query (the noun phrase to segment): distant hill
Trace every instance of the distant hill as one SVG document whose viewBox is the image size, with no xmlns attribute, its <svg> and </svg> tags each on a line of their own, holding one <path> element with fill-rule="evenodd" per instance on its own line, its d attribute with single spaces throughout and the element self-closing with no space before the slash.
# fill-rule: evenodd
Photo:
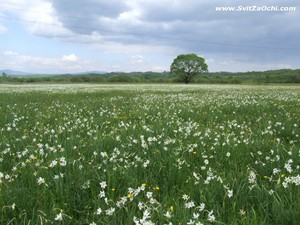
<svg viewBox="0 0 300 225">
<path fill-rule="evenodd" d="M 50 74 L 46 74 L 34 73 L 30 73 L 19 71 L 6 69 L 4 70 L 0 70 L 0 74 L 1 76 L 4 72 L 7 75 L 24 76 L 44 76 L 51 76 L 64 75 L 60 73 Z M 108 72 L 104 71 L 83 71 L 85 72 L 68 73 L 66 74 L 71 75 L 87 75 L 100 74 L 104 74 Z"/>
<path fill-rule="evenodd" d="M 69 74 L 76 75 L 87 75 L 100 74 L 104 74 L 108 72 L 104 71 L 85 71 L 85 72 L 71 73 Z"/>
<path fill-rule="evenodd" d="M 26 75 L 30 75 L 30 73 L 22 72 L 23 71 L 18 71 L 6 69 L 7 70 L 0 70 L 0 75 L 4 74 L 9 75 L 18 75 L 16 76 L 23 75 L 21 76 Z"/>
</svg>

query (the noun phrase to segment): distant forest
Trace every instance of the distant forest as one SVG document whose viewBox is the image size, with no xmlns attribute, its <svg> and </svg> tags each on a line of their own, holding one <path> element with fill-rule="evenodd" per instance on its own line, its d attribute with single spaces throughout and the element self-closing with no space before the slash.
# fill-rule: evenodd
<svg viewBox="0 0 300 225">
<path fill-rule="evenodd" d="M 132 72 L 128 73 L 120 72 L 113 72 L 111 73 L 107 73 L 99 74 L 91 73 L 76 75 L 69 74 L 53 75 L 34 75 L 22 76 L 6 75 L 4 72 L 0 78 L 0 83 L 35 83 L 33 82 L 42 83 L 180 83 L 178 79 L 168 72 L 164 72 L 160 73 L 156 72 Z M 283 69 L 279 70 L 274 70 L 259 72 L 235 72 L 237 73 L 230 72 L 213 72 L 202 74 L 194 79 L 191 83 L 198 83 L 211 84 L 215 83 L 220 84 L 244 84 L 251 83 L 255 84 L 278 83 L 300 83 L 300 69 L 295 70 L 287 69 Z"/>
</svg>

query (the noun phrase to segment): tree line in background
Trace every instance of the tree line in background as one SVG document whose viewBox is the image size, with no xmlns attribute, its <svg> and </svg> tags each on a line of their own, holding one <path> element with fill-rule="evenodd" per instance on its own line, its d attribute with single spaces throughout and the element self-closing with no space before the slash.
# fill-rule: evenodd
<svg viewBox="0 0 300 225">
<path fill-rule="evenodd" d="M 174 75 L 169 72 L 163 72 L 161 73 L 148 71 L 150 72 L 132 72 L 128 73 L 120 72 L 116 72 L 100 74 L 89 74 L 73 75 L 69 74 L 53 75 L 16 76 L 3 74 L 0 77 L 0 83 L 32 83 L 36 82 L 53 83 L 129 83 L 181 83 L 182 79 L 179 77 Z M 295 70 L 285 69 L 280 70 L 274 70 L 259 72 L 240 72 L 236 73 L 230 72 L 208 72 L 194 78 L 190 83 L 203 83 L 207 84 L 216 83 L 230 84 L 253 83 L 300 83 L 300 69 Z"/>
</svg>

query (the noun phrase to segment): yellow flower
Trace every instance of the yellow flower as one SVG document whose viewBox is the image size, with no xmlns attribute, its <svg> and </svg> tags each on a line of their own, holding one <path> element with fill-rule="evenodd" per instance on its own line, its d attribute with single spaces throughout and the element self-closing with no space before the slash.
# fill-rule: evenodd
<svg viewBox="0 0 300 225">
<path fill-rule="evenodd" d="M 129 199 L 133 198 L 133 195 L 130 193 L 129 192 L 127 196 Z"/>
<path fill-rule="evenodd" d="M 284 172 L 282 175 L 281 173 L 281 178 L 284 178 L 285 176 Z"/>
<path fill-rule="evenodd" d="M 142 186 L 145 187 L 147 186 L 147 183 L 142 183 Z"/>
<path fill-rule="evenodd" d="M 174 207 L 172 206 L 170 206 L 169 209 L 170 212 L 173 212 L 174 211 Z"/>
<path fill-rule="evenodd" d="M 113 188 L 111 190 L 112 192 L 116 192 L 114 191 L 117 189 Z"/>
<path fill-rule="evenodd" d="M 157 185 L 154 189 L 158 191 L 160 190 L 160 189 Z"/>
</svg>

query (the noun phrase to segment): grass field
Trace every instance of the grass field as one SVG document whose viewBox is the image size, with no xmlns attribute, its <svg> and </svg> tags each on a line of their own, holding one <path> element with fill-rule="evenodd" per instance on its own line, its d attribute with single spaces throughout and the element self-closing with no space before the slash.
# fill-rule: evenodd
<svg viewBox="0 0 300 225">
<path fill-rule="evenodd" d="M 0 224 L 175 224 L 300 224 L 300 86 L 168 85 L 0 85 Z"/>
</svg>

